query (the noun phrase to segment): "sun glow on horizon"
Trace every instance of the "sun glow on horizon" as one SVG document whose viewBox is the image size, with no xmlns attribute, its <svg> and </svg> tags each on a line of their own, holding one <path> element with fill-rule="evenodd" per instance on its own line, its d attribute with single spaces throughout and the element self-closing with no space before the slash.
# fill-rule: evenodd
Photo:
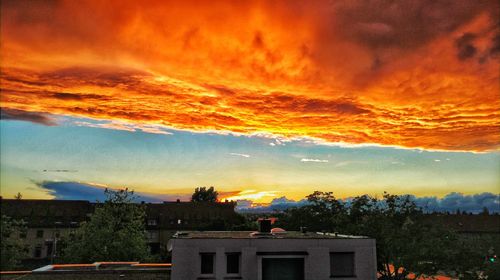
<svg viewBox="0 0 500 280">
<path fill-rule="evenodd" d="M 247 190 L 244 190 L 234 195 L 228 196 L 222 196 L 219 201 L 224 201 L 226 200 L 231 201 L 246 200 L 250 200 L 255 203 L 269 203 L 272 199 L 277 197 L 279 192 L 277 191 L 259 191 L 251 189 Z"/>
</svg>

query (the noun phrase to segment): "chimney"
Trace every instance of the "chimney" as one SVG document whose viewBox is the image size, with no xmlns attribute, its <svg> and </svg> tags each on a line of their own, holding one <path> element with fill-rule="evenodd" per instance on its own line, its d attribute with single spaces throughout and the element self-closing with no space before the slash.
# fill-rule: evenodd
<svg viewBox="0 0 500 280">
<path fill-rule="evenodd" d="M 271 233 L 271 220 L 269 219 L 260 219 L 258 220 L 259 226 L 259 233 Z"/>
</svg>

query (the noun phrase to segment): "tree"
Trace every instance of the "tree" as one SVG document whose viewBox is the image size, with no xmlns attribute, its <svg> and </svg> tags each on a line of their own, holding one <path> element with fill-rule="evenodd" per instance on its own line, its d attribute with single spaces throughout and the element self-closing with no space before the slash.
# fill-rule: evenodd
<svg viewBox="0 0 500 280">
<path fill-rule="evenodd" d="M 317 191 L 307 197 L 309 204 L 302 207 L 289 209 L 280 217 L 280 226 L 287 229 L 296 230 L 305 225 L 310 231 L 335 231 L 350 234 L 368 236 L 376 239 L 377 253 L 377 270 L 379 274 L 379 279 L 390 280 L 408 279 L 414 276 L 432 276 L 444 273 L 451 275 L 456 275 L 461 279 L 477 279 L 477 272 L 484 270 L 484 260 L 474 248 L 474 243 L 466 242 L 455 233 L 450 230 L 424 220 L 424 212 L 413 202 L 409 196 L 401 196 L 384 193 L 382 200 L 366 195 L 356 197 L 348 201 L 337 200 L 330 192 L 321 192 Z"/>
<path fill-rule="evenodd" d="M 24 221 L 20 220 L 15 220 L 5 215 L 1 215 L 1 225 L 0 260 L 2 270 L 8 270 L 12 269 L 17 268 L 20 262 L 23 258 L 27 257 L 28 253 L 28 246 L 20 236 L 26 234 L 26 227 Z"/>
<path fill-rule="evenodd" d="M 216 202 L 218 197 L 218 192 L 214 190 L 216 189 L 212 186 L 208 188 L 204 187 L 197 187 L 192 195 L 191 201 L 196 202 Z"/>
<path fill-rule="evenodd" d="M 377 244 L 377 269 L 381 279 L 408 279 L 411 272 L 417 276 L 433 276 L 449 268 L 450 255 L 447 250 L 452 247 L 451 233 L 434 225 L 426 223 L 423 219 L 423 211 L 407 196 L 400 196 L 384 193 L 383 199 L 379 200 L 368 196 L 357 197 L 353 199 L 351 210 L 355 213 L 358 208 L 364 209 L 361 220 L 355 220 L 355 215 L 351 215 L 351 221 L 355 226 L 351 229 L 351 233 L 375 237 Z"/>
<path fill-rule="evenodd" d="M 69 238 L 67 242 L 67 246 L 63 251 L 63 258 L 68 262 L 81 262 L 86 263 L 98 261 L 145 261 L 151 258 L 146 242 L 145 229 L 145 209 L 143 205 L 132 203 L 135 198 L 133 191 L 129 191 L 128 189 L 116 191 L 105 189 L 106 198 L 105 202 L 97 205 L 95 210 L 88 222 L 84 222 Z"/>
<path fill-rule="evenodd" d="M 15 199 L 20 200 L 21 200 L 23 196 L 22 195 L 19 191 L 14 197 Z"/>
<path fill-rule="evenodd" d="M 308 204 L 299 208 L 292 208 L 285 211 L 285 215 L 279 219 L 280 222 L 276 225 L 293 230 L 298 230 L 302 227 L 306 227 L 310 231 L 327 231 L 332 232 L 337 231 L 345 222 L 346 218 L 346 209 L 344 203 L 336 199 L 331 192 L 325 192 L 315 191 L 314 193 L 307 196 Z"/>
</svg>

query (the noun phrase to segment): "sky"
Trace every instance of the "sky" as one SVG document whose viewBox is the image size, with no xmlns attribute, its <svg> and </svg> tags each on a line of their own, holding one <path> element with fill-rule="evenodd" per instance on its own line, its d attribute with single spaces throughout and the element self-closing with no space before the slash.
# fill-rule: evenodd
<svg viewBox="0 0 500 280">
<path fill-rule="evenodd" d="M 362 194 L 381 195 L 384 191 L 440 199 L 488 194 L 497 196 L 500 191 L 500 28 L 499 1 L 163 1 L 51 1 L 2 1 L 0 35 L 1 62 L 0 129 L 1 196 L 12 197 L 19 191 L 26 198 L 95 199 L 103 188 L 130 188 L 150 199 L 187 199 L 196 186 L 215 186 L 222 198 L 263 203 L 283 198 L 298 201 L 315 190 L 332 191 L 337 197 L 346 198 Z"/>
</svg>

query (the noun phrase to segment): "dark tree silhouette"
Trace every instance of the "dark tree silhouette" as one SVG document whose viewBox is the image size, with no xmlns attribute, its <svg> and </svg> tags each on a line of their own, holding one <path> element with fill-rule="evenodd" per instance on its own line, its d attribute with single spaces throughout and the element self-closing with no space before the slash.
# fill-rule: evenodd
<svg viewBox="0 0 500 280">
<path fill-rule="evenodd" d="M 13 197 L 18 200 L 22 199 L 23 195 L 19 192 Z"/>
<path fill-rule="evenodd" d="M 280 226 L 288 230 L 297 230 L 304 226 L 311 231 L 326 231 L 368 236 L 376 238 L 377 254 L 377 268 L 380 280 L 392 280 L 415 279 L 421 276 L 428 277 L 442 273 L 457 276 L 460 280 L 478 279 L 478 274 L 482 271 L 484 275 L 495 275 L 499 269 L 497 263 L 488 264 L 484 260 L 484 254 L 492 244 L 498 244 L 498 238 L 485 238 L 480 242 L 475 238 L 465 238 L 460 236 L 455 232 L 440 225 L 426 221 L 422 210 L 407 196 L 392 195 L 387 193 L 380 199 L 366 195 L 356 197 L 347 202 L 334 197 L 331 192 L 321 192 L 317 191 L 307 197 L 309 203 L 299 208 L 290 208 L 280 215 Z M 410 278 L 413 272 L 416 278 Z"/>
<path fill-rule="evenodd" d="M 208 188 L 204 187 L 200 187 L 196 188 L 192 196 L 191 201 L 196 202 L 216 202 L 218 197 L 218 192 L 214 190 L 216 189 L 212 186 Z"/>
<path fill-rule="evenodd" d="M 127 189 L 116 191 L 105 189 L 106 201 L 97 205 L 95 211 L 87 222 L 83 222 L 79 228 L 70 236 L 67 247 L 63 253 L 65 261 L 72 263 L 76 262 L 80 262 L 86 263 L 105 260 L 110 261 L 148 261 L 151 257 L 147 245 L 144 222 L 145 218 L 145 208 L 139 204 L 133 203 L 135 197 L 134 192 Z"/>
<path fill-rule="evenodd" d="M 20 261 L 28 256 L 28 250 L 29 248 L 24 239 L 21 238 L 22 235 L 26 235 L 26 223 L 22 220 L 16 220 L 9 217 L 5 215 L 1 215 L 0 238 L 0 266 L 2 270 L 7 270 L 14 269 L 18 268 Z"/>
</svg>

